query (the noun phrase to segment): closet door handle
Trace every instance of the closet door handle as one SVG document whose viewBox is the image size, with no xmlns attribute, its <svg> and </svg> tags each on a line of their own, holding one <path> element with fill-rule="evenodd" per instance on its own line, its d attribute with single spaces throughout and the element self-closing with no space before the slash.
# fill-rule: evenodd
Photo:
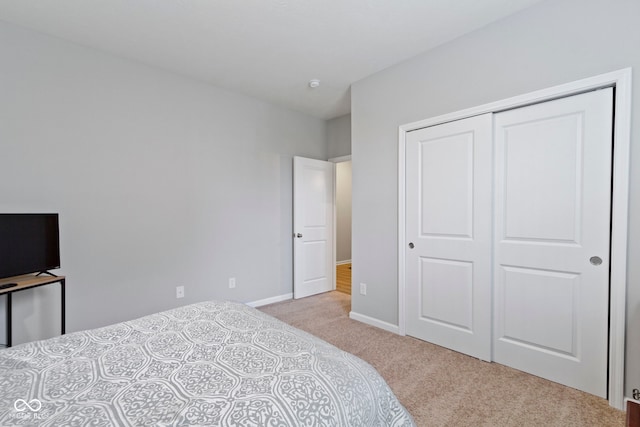
<svg viewBox="0 0 640 427">
<path fill-rule="evenodd" d="M 413 249 L 415 245 L 414 244 L 413 242 L 410 242 L 409 245 L 408 245 L 410 249 Z"/>
</svg>

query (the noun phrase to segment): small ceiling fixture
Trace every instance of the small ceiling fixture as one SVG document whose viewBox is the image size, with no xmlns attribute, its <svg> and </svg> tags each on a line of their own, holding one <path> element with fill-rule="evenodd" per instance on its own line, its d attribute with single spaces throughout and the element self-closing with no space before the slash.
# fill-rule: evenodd
<svg viewBox="0 0 640 427">
<path fill-rule="evenodd" d="M 310 88 L 315 88 L 319 87 L 320 83 L 320 80 L 316 79 L 311 79 L 308 84 Z"/>
</svg>

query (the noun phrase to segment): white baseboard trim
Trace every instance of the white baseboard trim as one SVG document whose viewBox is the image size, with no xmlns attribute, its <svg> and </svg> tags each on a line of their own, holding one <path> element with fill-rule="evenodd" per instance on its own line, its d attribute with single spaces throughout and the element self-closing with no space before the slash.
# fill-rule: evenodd
<svg viewBox="0 0 640 427">
<path fill-rule="evenodd" d="M 399 335 L 399 329 L 397 325 L 390 324 L 390 323 L 383 321 L 361 314 L 352 311 L 349 313 L 349 317 L 354 320 L 376 327 Z"/>
<path fill-rule="evenodd" d="M 275 303 L 284 301 L 289 300 L 293 298 L 293 293 L 287 293 L 289 294 L 285 294 L 256 301 L 244 303 L 247 305 L 251 307 L 258 307 Z"/>
<path fill-rule="evenodd" d="M 627 401 L 633 402 L 639 405 L 640 405 L 640 400 L 638 400 L 628 397 L 624 397 L 623 402 L 624 402 L 624 406 L 623 410 L 626 411 Z"/>
<path fill-rule="evenodd" d="M 339 261 L 336 262 L 336 265 L 338 265 L 351 264 L 352 262 L 350 258 L 349 260 Z"/>
</svg>

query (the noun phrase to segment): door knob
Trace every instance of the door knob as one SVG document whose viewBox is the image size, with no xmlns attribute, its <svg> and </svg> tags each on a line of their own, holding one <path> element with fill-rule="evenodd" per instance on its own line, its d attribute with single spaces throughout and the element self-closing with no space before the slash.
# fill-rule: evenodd
<svg viewBox="0 0 640 427">
<path fill-rule="evenodd" d="M 409 245 L 408 245 L 410 249 L 413 249 L 415 245 L 414 244 L 413 242 L 410 242 Z"/>
<path fill-rule="evenodd" d="M 304 237 L 303 236 L 301 233 L 297 233 L 295 236 L 295 237 L 300 238 Z"/>
<path fill-rule="evenodd" d="M 598 266 L 602 264 L 602 260 L 601 258 L 597 256 L 594 256 L 590 258 L 590 263 L 595 266 Z"/>
</svg>

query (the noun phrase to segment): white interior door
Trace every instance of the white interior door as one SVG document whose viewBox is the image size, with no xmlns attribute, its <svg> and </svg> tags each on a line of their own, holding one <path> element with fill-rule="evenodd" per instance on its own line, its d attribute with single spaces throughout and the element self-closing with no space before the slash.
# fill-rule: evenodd
<svg viewBox="0 0 640 427">
<path fill-rule="evenodd" d="M 293 203 L 294 259 L 294 298 L 300 298 L 332 290 L 334 286 L 335 266 L 334 251 L 334 164 L 329 162 L 299 157 L 293 157 Z"/>
<path fill-rule="evenodd" d="M 494 257 L 495 301 L 494 361 L 606 398 L 607 385 L 608 311 L 612 129 L 612 88 L 495 114 L 495 253 Z"/>
<path fill-rule="evenodd" d="M 486 360 L 491 358 L 491 244 L 492 236 L 491 197 L 492 163 L 491 114 L 487 114 L 410 132 L 407 136 L 406 151 L 406 241 L 409 246 L 406 250 L 406 334 Z"/>
</svg>

